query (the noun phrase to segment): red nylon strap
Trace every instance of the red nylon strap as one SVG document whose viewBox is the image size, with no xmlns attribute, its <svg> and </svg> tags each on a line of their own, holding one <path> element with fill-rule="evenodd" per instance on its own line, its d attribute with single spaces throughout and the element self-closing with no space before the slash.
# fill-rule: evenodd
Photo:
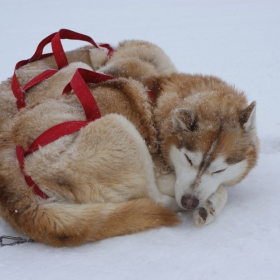
<svg viewBox="0 0 280 280">
<path fill-rule="evenodd" d="M 25 180 L 28 185 L 29 186 L 33 188 L 33 192 L 37 195 L 44 199 L 47 199 L 48 197 L 45 193 L 41 191 L 41 190 L 34 182 L 31 177 L 27 175 L 23 172 Z M 23 171 L 24 169 L 24 151 L 22 147 L 18 146 L 16 146 L 16 153 L 18 161 L 20 165 L 21 170 Z"/>
<path fill-rule="evenodd" d="M 69 84 L 66 85 L 63 91 L 63 94 L 68 93 L 73 89 L 73 90 L 77 96 L 83 107 L 85 112 L 86 118 L 88 121 L 92 121 L 96 119 L 101 117 L 101 115 L 97 104 L 86 83 L 98 83 L 109 80 L 115 79 L 115 77 L 95 72 L 80 68 L 79 67 L 74 74 Z"/>
<path fill-rule="evenodd" d="M 108 51 L 108 53 L 107 54 L 110 59 L 113 54 L 114 50 L 109 44 L 100 44 L 99 46 L 107 49 Z"/>
<path fill-rule="evenodd" d="M 24 151 L 24 155 L 26 155 L 36 150 L 40 147 L 42 147 L 57 140 L 62 137 L 73 133 L 81 129 L 81 128 L 86 126 L 89 122 L 90 121 L 68 121 L 70 122 L 66 122 L 58 124 L 50 128 L 37 137 L 30 146 L 28 150 Z"/>
<path fill-rule="evenodd" d="M 52 40 L 51 45 L 52 45 L 52 49 L 56 51 L 54 52 L 53 50 L 54 55 L 58 68 L 58 69 L 62 69 L 64 67 L 68 65 L 68 61 L 62 45 L 60 36 L 58 32 L 54 37 Z"/>
<path fill-rule="evenodd" d="M 108 49 L 108 56 L 111 56 L 113 52 L 113 48 L 108 44 L 103 44 L 98 46 L 92 38 L 86 35 L 69 30 L 65 29 L 62 29 L 56 33 L 51 34 L 40 42 L 33 56 L 29 59 L 20 61 L 16 64 L 13 76 L 11 85 L 13 93 L 17 100 L 17 106 L 19 110 L 25 107 L 25 91 L 26 90 L 22 89 L 16 76 L 15 71 L 21 67 L 31 62 L 53 55 L 57 63 L 58 69 L 60 69 L 68 65 L 68 61 L 61 43 L 61 39 L 80 40 L 87 42 L 100 49 L 101 47 Z M 32 80 L 34 82 L 28 88 L 35 85 L 56 73 L 52 70 L 52 75 L 46 76 L 41 74 L 36 77 Z M 44 47 L 51 42 L 53 53 L 43 54 Z M 28 84 L 32 83 L 30 81 Z M 24 88 L 28 87 L 26 85 Z M 48 72 L 49 75 L 51 72 Z"/>
<path fill-rule="evenodd" d="M 46 70 L 37 76 L 35 77 L 30 81 L 26 84 L 22 90 L 25 92 L 26 91 L 33 86 L 50 77 L 59 71 L 54 69 L 49 69 L 47 70 Z"/>
<path fill-rule="evenodd" d="M 65 39 L 78 40 L 85 41 L 89 43 L 90 43 L 97 48 L 100 48 L 95 42 L 92 38 L 86 35 L 75 32 L 65 29 L 61 29 L 60 31 L 56 33 L 51 42 L 52 47 L 54 56 L 57 63 L 59 69 L 60 69 L 68 65 L 68 61 L 64 51 L 61 43 L 61 39 Z"/>
<path fill-rule="evenodd" d="M 27 185 L 33 188 L 34 193 L 45 199 L 49 197 L 35 184 L 35 183 L 29 175 L 24 172 L 24 157 L 28 154 L 36 150 L 40 147 L 42 147 L 64 136 L 75 132 L 86 126 L 90 122 L 86 121 L 71 121 L 56 125 L 52 127 L 43 133 L 37 138 L 33 142 L 28 150 L 24 150 L 21 146 L 16 146 L 16 154 Z"/>
<path fill-rule="evenodd" d="M 25 85 L 24 88 L 21 88 L 15 75 L 13 76 L 11 86 L 12 84 L 12 89 L 14 94 L 17 99 L 17 104 L 18 110 L 19 110 L 25 107 L 25 94 L 26 90 L 27 90 L 33 86 L 50 77 L 56 73 L 57 73 L 57 70 L 53 69 L 48 69 L 34 78 Z"/>
</svg>

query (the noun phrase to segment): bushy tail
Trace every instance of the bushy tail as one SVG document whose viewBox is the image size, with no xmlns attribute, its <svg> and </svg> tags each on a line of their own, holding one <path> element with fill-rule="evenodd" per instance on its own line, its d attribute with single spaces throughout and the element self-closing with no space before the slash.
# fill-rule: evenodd
<svg viewBox="0 0 280 280">
<path fill-rule="evenodd" d="M 79 204 L 67 204 L 47 202 L 39 203 L 33 193 L 25 187 L 19 187 L 16 192 L 13 192 L 11 187 L 5 187 L 2 183 L 1 177 L 0 198 L 1 206 L 0 210 L 2 217 L 15 228 L 22 231 L 35 241 L 55 246 L 73 246 L 114 236 L 124 235 L 162 226 L 172 226 L 178 224 L 180 221 L 178 216 L 170 210 L 162 208 L 149 198 L 137 199 L 120 203 Z"/>
</svg>

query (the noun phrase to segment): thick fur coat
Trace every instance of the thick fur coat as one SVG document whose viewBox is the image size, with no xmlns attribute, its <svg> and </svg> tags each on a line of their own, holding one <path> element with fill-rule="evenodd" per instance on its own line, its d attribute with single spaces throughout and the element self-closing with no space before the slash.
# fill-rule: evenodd
<svg viewBox="0 0 280 280">
<path fill-rule="evenodd" d="M 258 142 L 255 130 L 255 102 L 248 106 L 245 95 L 217 78 L 209 76 L 178 74 L 173 64 L 160 48 L 147 42 L 127 41 L 120 44 L 110 60 L 101 50 L 86 47 L 67 53 L 69 65 L 50 78 L 31 88 L 26 95 L 26 108 L 18 112 L 10 86 L 10 79 L 0 84 L 0 215 L 16 229 L 23 232 L 36 241 L 55 246 L 73 246 L 117 235 L 122 235 L 160 226 L 174 226 L 180 221 L 175 211 L 188 210 L 197 225 L 208 224 L 218 215 L 226 203 L 227 195 L 224 186 L 235 184 L 244 178 L 257 162 Z M 49 197 L 45 201 L 35 195 L 26 183 L 16 158 L 15 149 L 17 144 L 27 149 L 37 136 L 49 128 L 61 122 L 85 119 L 84 112 L 75 94 L 61 95 L 64 86 L 69 82 L 77 68 L 100 71 L 121 78 L 97 84 L 88 84 L 103 117 L 89 124 L 77 132 L 59 139 L 26 156 L 24 170 Z M 47 68 L 56 68 L 53 56 L 28 64 L 17 71 L 18 80 L 23 85 Z M 152 90 L 156 97 L 155 104 L 148 96 L 146 89 Z"/>
</svg>

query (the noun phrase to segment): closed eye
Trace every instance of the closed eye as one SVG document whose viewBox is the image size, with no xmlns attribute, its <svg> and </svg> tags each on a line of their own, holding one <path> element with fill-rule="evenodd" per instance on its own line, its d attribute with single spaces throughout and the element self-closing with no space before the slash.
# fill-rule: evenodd
<svg viewBox="0 0 280 280">
<path fill-rule="evenodd" d="M 193 164 L 191 160 L 186 153 L 185 156 L 187 160 L 190 164 L 192 167 Z"/>
<path fill-rule="evenodd" d="M 212 173 L 212 174 L 216 174 L 224 172 L 227 168 L 219 170 L 218 170 Z"/>
</svg>

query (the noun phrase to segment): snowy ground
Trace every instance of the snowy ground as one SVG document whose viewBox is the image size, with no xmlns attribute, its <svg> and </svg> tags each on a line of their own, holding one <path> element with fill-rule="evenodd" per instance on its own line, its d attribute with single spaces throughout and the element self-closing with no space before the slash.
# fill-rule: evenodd
<svg viewBox="0 0 280 280">
<path fill-rule="evenodd" d="M 258 129 L 261 142 L 261 152 L 258 165 L 243 182 L 229 190 L 229 200 L 221 216 L 212 224 L 203 228 L 197 228 L 185 217 L 183 224 L 175 228 L 163 228 L 133 235 L 113 238 L 75 248 L 64 248 L 58 249 L 34 243 L 0 248 L 0 278 L 9 280 L 37 278 L 41 280 L 50 279 L 193 279 L 251 279 L 258 280 L 279 279 L 280 271 L 280 202 L 279 171 L 280 159 L 280 0 L 261 0 L 257 1 L 241 0 L 169 0 L 143 1 L 127 0 L 121 1 L 69 0 L 27 1 L 1 0 L 0 23 L 1 48 L 0 55 L 0 81 L 12 75 L 14 65 L 17 61 L 28 58 L 32 55 L 39 41 L 48 35 L 62 28 L 67 28 L 91 36 L 94 40 L 115 44 L 124 39 L 141 39 L 151 41 L 162 47 L 172 59 L 180 71 L 216 75 L 246 92 L 249 101 L 257 100 L 258 106 Z M 18 235 L 0 218 L 0 235 Z M 69 43 L 69 48 L 74 47 Z"/>
</svg>

